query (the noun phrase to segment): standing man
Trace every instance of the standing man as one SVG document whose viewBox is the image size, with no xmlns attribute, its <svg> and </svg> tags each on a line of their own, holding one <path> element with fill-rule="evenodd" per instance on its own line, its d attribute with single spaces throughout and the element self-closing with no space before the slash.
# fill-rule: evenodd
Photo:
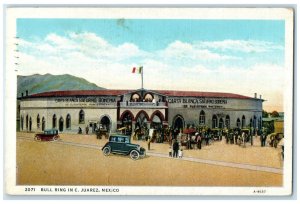
<svg viewBox="0 0 300 204">
<path fill-rule="evenodd" d="M 148 146 L 148 150 L 150 150 L 151 138 L 152 137 L 148 136 L 147 144 Z"/>
<path fill-rule="evenodd" d="M 202 144 L 201 134 L 198 134 L 197 137 L 196 141 L 197 143 L 197 148 L 200 149 L 201 149 L 201 142 Z"/>
<path fill-rule="evenodd" d="M 176 157 L 177 159 L 178 156 L 179 144 L 176 139 L 173 145 L 173 157 Z"/>
<path fill-rule="evenodd" d="M 89 126 L 87 124 L 86 129 L 86 134 L 90 133 L 89 132 Z"/>
</svg>

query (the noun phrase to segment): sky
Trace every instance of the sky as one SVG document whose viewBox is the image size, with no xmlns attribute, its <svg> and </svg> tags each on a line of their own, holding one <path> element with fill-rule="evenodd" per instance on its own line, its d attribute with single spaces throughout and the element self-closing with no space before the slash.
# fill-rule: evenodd
<svg viewBox="0 0 300 204">
<path fill-rule="evenodd" d="M 285 42 L 284 21 L 278 20 L 215 20 L 183 19 L 34 19 L 17 19 L 17 35 L 19 39 L 18 47 L 19 53 L 19 75 L 43 74 L 49 73 L 54 74 L 71 74 L 75 76 L 84 78 L 102 87 L 110 89 L 136 89 L 141 88 L 141 78 L 139 74 L 131 74 L 132 67 L 143 66 L 144 78 L 144 88 L 160 90 L 179 90 L 225 92 L 240 94 L 253 97 L 255 92 L 266 100 L 263 105 L 263 109 L 270 111 L 283 111 L 283 80 L 285 61 L 284 50 Z"/>
</svg>

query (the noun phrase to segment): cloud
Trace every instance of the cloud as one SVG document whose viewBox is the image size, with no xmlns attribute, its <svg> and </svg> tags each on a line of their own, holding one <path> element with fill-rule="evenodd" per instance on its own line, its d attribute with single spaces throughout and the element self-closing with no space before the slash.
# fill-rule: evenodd
<svg viewBox="0 0 300 204">
<path fill-rule="evenodd" d="M 192 45 L 192 44 L 179 41 L 172 42 L 174 43 L 169 44 L 167 48 L 158 53 L 164 57 L 173 59 L 175 58 L 181 60 L 183 59 L 198 60 L 206 61 L 211 60 L 222 60 L 233 59 L 236 57 L 225 55 L 221 55 L 217 53 L 212 52 L 207 49 L 205 49 Z"/>
<path fill-rule="evenodd" d="M 110 43 L 94 33 L 84 32 L 82 33 L 69 33 L 63 36 L 52 33 L 48 35 L 43 40 L 31 42 L 20 39 L 19 74 L 26 75 L 38 73 L 43 74 L 47 73 L 58 74 L 63 74 L 68 73 L 78 77 L 82 77 L 100 86 L 112 89 L 133 89 L 140 88 L 141 84 L 140 74 L 131 74 L 131 68 L 140 65 L 144 65 L 144 87 L 150 89 L 165 89 L 222 92 L 229 92 L 251 96 L 256 92 L 264 98 L 268 100 L 265 104 L 270 107 L 275 105 L 282 106 L 283 99 L 279 95 L 283 93 L 284 81 L 282 78 L 284 75 L 284 67 L 264 61 L 264 58 L 250 66 L 237 66 L 235 62 L 240 57 L 235 55 L 222 54 L 215 50 L 239 50 L 245 52 L 263 52 L 272 49 L 281 49 L 280 46 L 271 43 L 258 41 L 237 41 L 230 40 L 211 42 L 186 43 L 179 40 L 171 43 L 163 49 L 151 53 L 141 49 L 135 44 L 126 42 L 116 45 Z"/>
<path fill-rule="evenodd" d="M 224 51 L 230 51 L 228 50 L 243 52 L 247 53 L 254 52 L 262 53 L 263 52 L 268 52 L 274 50 L 283 50 L 284 48 L 283 46 L 275 44 L 276 43 L 266 41 L 250 40 L 226 40 L 222 41 L 201 41 L 197 43 L 195 47 L 202 49 L 204 48 L 209 49 Z"/>
</svg>

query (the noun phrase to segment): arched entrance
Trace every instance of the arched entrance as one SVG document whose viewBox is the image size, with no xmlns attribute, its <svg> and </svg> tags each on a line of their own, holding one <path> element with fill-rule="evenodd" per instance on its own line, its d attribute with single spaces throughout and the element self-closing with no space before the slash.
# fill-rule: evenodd
<svg viewBox="0 0 300 204">
<path fill-rule="evenodd" d="M 253 128 L 257 128 L 257 120 L 256 116 L 254 116 L 253 123 Z"/>
<path fill-rule="evenodd" d="M 215 115 L 213 115 L 212 120 L 212 128 L 217 128 L 218 126 L 217 120 L 217 116 Z"/>
<path fill-rule="evenodd" d="M 55 129 L 56 127 L 57 119 L 55 114 L 54 113 L 52 120 L 52 128 Z"/>
<path fill-rule="evenodd" d="M 63 130 L 64 125 L 64 121 L 62 117 L 60 117 L 59 122 L 59 131 L 62 132 Z"/>
<path fill-rule="evenodd" d="M 149 117 L 147 113 L 144 111 L 140 111 L 137 115 L 135 120 L 136 122 L 136 128 L 138 128 L 142 129 L 143 128 L 147 128 L 147 121 L 149 121 Z"/>
<path fill-rule="evenodd" d="M 161 130 L 163 126 L 163 122 L 164 118 L 163 114 L 159 111 L 155 111 L 152 115 L 151 118 L 151 122 L 150 127 L 158 130 Z"/>
<path fill-rule="evenodd" d="M 241 127 L 241 125 L 240 118 L 238 118 L 237 121 L 236 125 L 238 129 L 239 128 Z"/>
<path fill-rule="evenodd" d="M 21 130 L 23 130 L 24 126 L 23 128 L 24 124 L 24 119 L 22 115 L 21 117 Z"/>
<path fill-rule="evenodd" d="M 180 115 L 178 115 L 174 117 L 173 124 L 173 129 L 182 130 L 184 127 L 184 118 Z"/>
<path fill-rule="evenodd" d="M 222 129 L 223 127 L 224 129 L 224 123 L 223 118 L 221 118 L 219 119 L 219 123 L 218 127 Z"/>
<path fill-rule="evenodd" d="M 45 118 L 43 116 L 42 121 L 42 131 L 46 130 L 45 129 Z"/>
<path fill-rule="evenodd" d="M 242 128 L 245 128 L 246 122 L 245 116 L 243 114 L 242 119 Z"/>
<path fill-rule="evenodd" d="M 67 114 L 66 119 L 66 129 L 71 129 L 71 118 L 70 114 Z"/>
<path fill-rule="evenodd" d="M 32 129 L 32 120 L 30 116 L 29 123 L 29 131 L 33 130 Z"/>
<path fill-rule="evenodd" d="M 132 131 L 132 122 L 134 118 L 132 113 L 129 111 L 125 111 L 121 116 L 122 127 L 125 127 L 124 134 L 129 135 L 131 135 Z"/>
<path fill-rule="evenodd" d="M 28 121 L 29 123 L 28 119 L 28 115 L 26 115 L 26 122 L 25 120 L 26 126 L 26 130 L 28 130 Z"/>
<path fill-rule="evenodd" d="M 102 127 L 103 128 L 109 132 L 110 131 L 111 123 L 111 122 L 108 116 L 103 116 L 100 120 L 100 124 Z"/>
</svg>

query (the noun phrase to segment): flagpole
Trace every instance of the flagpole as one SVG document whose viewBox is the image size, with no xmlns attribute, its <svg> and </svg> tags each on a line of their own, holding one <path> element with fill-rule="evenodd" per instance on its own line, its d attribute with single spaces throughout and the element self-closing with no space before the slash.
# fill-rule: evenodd
<svg viewBox="0 0 300 204">
<path fill-rule="evenodd" d="M 143 68 L 142 66 L 141 75 L 142 88 L 143 90 Z"/>
</svg>

